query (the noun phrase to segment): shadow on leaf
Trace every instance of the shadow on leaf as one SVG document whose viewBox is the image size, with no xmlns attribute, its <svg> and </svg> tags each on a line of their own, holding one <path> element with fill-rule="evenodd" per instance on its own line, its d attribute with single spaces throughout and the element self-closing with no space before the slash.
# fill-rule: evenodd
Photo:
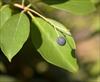
<svg viewBox="0 0 100 82">
<path fill-rule="evenodd" d="M 40 32 L 36 25 L 33 23 L 31 25 L 31 34 L 32 42 L 36 49 L 37 49 L 41 46 L 42 42 L 42 40 Z"/>
</svg>

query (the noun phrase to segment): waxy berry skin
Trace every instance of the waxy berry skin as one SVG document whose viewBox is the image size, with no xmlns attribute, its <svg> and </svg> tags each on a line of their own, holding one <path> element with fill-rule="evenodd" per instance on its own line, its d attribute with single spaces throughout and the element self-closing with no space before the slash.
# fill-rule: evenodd
<svg viewBox="0 0 100 82">
<path fill-rule="evenodd" d="M 61 46 L 64 46 L 66 43 L 66 41 L 64 37 L 57 37 L 57 41 L 56 39 L 57 43 Z"/>
</svg>

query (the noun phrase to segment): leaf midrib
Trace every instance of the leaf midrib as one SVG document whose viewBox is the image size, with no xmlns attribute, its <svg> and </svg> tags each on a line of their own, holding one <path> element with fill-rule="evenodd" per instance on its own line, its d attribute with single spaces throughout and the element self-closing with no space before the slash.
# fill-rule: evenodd
<svg viewBox="0 0 100 82">
<path fill-rule="evenodd" d="M 56 48 L 56 45 L 54 44 L 54 42 L 52 42 L 52 40 L 50 39 L 49 38 L 43 29 L 43 28 L 41 28 L 41 25 L 39 24 L 39 22 L 37 22 L 37 19 L 35 18 L 36 21 L 35 21 L 36 23 L 39 27 L 41 29 L 41 31 L 43 31 L 44 35 L 47 36 L 47 38 L 50 41 L 50 43 L 53 43 L 53 46 L 55 47 L 56 50 L 58 51 L 64 60 L 66 60 L 67 65 L 68 64 L 70 67 L 73 68 L 73 70 L 76 70 L 74 67 L 68 60 L 65 59 L 65 57 L 63 56 L 63 54 L 61 53 L 59 48 Z M 37 23 L 38 23 L 38 24 Z"/>
</svg>

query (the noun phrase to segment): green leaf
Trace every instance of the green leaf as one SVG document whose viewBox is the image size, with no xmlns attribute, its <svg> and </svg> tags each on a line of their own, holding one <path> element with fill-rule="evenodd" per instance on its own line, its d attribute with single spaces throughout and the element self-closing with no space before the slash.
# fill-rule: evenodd
<svg viewBox="0 0 100 82">
<path fill-rule="evenodd" d="M 0 29 L 1 29 L 3 25 L 11 16 L 12 12 L 10 8 L 9 9 L 9 5 L 5 5 L 1 7 L 0 10 Z"/>
<path fill-rule="evenodd" d="M 5 24 L 4 24 L 2 29 L 0 31 L 0 39 L 1 49 L 6 56 L 9 60 L 10 62 L 12 58 L 14 56 L 15 56 L 22 47 L 23 45 L 26 41 L 29 35 L 30 27 L 29 29 L 30 23 L 29 25 L 29 20 L 25 14 L 21 13 L 19 14 L 14 15 L 9 19 L 8 20 Z"/>
<path fill-rule="evenodd" d="M 50 19 L 48 19 L 50 23 L 52 23 L 57 29 L 62 31 L 63 33 L 69 35 L 65 37 L 69 39 L 67 39 L 69 43 L 69 44 L 72 49 L 76 49 L 76 46 L 74 41 L 69 30 L 62 24 L 54 20 Z"/>
<path fill-rule="evenodd" d="M 62 4 L 62 1 L 61 3 L 57 3 L 51 4 L 51 6 L 56 8 L 64 10 L 68 12 L 70 12 L 77 15 L 85 15 L 90 13 L 96 10 L 96 9 L 94 5 L 91 1 L 92 0 L 74 0 L 66 1 L 64 0 Z M 53 0 L 55 1 L 57 0 Z M 51 2 L 52 2 L 52 1 L 51 0 Z M 47 2 L 47 4 L 48 4 L 48 3 Z"/>
<path fill-rule="evenodd" d="M 65 35 L 66 37 L 65 36 L 66 40 L 66 44 L 64 46 L 60 46 L 57 42 L 57 37 L 58 37 L 57 33 L 56 33 L 54 28 L 49 24 L 47 22 L 40 18 L 34 18 L 33 21 L 33 23 L 36 23 L 32 25 L 31 35 L 32 37 L 32 41 L 36 49 L 38 50 L 42 57 L 50 63 L 65 69 L 70 71 L 71 72 L 77 72 L 78 70 L 77 60 L 72 56 L 72 53 L 75 48 L 75 44 L 72 37 L 73 36 Z M 57 22 L 56 21 L 56 25 L 54 22 L 53 20 L 53 22 L 56 26 L 57 23 L 59 27 L 60 25 L 61 27 L 65 28 L 63 25 L 61 26 L 61 24 Z M 64 37 L 64 35 L 60 32 L 58 30 L 59 35 Z M 70 45 L 71 43 L 71 47 Z"/>
</svg>

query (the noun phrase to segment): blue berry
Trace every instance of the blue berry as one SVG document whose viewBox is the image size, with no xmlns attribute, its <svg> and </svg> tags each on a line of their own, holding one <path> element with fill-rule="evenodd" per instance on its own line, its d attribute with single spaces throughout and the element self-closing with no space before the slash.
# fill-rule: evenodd
<svg viewBox="0 0 100 82">
<path fill-rule="evenodd" d="M 60 46 L 64 46 L 66 42 L 65 38 L 63 37 L 59 37 L 57 38 L 57 42 Z"/>
</svg>

